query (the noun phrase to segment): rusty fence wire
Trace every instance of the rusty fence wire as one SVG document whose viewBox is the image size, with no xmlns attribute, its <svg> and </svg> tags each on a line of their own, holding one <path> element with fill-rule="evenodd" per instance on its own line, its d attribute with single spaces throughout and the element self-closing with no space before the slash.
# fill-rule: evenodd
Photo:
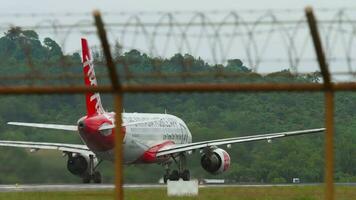
<svg viewBox="0 0 356 200">
<path fill-rule="evenodd" d="M 148 13 L 102 13 L 95 11 L 92 19 L 79 14 L 69 13 L 61 17 L 62 21 L 51 19 L 59 16 L 47 15 L 3 15 L 2 18 L 21 20 L 28 24 L 29 18 L 44 17 L 48 18 L 33 25 L 17 26 L 20 22 L 0 23 L 0 29 L 9 37 L 20 37 L 22 54 L 16 56 L 17 60 L 6 59 L 6 54 L 2 54 L 0 65 L 4 72 L 0 76 L 0 94 L 5 95 L 30 94 L 73 94 L 91 92 L 112 93 L 115 97 L 116 127 L 121 127 L 121 118 L 123 95 L 129 93 L 209 92 L 313 91 L 325 92 L 325 124 L 326 128 L 325 139 L 325 166 L 326 200 L 334 199 L 333 169 L 334 163 L 333 135 L 334 125 L 333 118 L 334 98 L 334 91 L 351 91 L 356 90 L 354 63 L 356 59 L 353 55 L 356 47 L 354 43 L 356 17 L 352 9 L 334 10 L 318 10 L 318 20 L 315 20 L 312 8 L 306 8 L 304 17 L 300 11 L 249 11 L 239 12 L 235 11 L 202 13 L 196 12 Z M 102 84 L 96 87 L 82 86 L 82 75 L 79 51 L 79 38 L 84 35 L 92 44 L 98 78 Z M 123 199 L 122 154 L 122 139 L 121 129 L 115 129 L 116 133 L 116 199 Z M 35 46 L 43 39 L 50 51 L 57 48 L 51 39 L 39 38 L 47 35 L 58 40 L 63 53 L 54 59 L 39 57 Z M 252 70 L 247 72 L 225 70 L 225 63 L 238 62 L 233 58 L 238 58 Z M 285 77 L 285 81 L 276 83 L 267 78 L 267 74 L 287 68 L 287 73 L 276 74 Z M 214 66 L 210 69 L 203 71 L 194 67 L 194 56 L 199 57 L 202 65 L 207 61 Z M 291 81 L 290 76 L 295 74 L 305 77 L 315 78 L 315 82 Z M 175 56 L 177 69 L 173 70 L 166 70 L 168 56 Z M 145 64 L 134 57 L 143 53 L 151 57 Z M 5 71 L 17 66 L 22 73 L 11 74 L 11 70 Z M 146 65 L 151 66 L 140 72 L 135 69 Z M 254 81 L 254 77 L 266 77 L 263 81 Z M 3 52 L 11 51 L 11 47 L 0 49 Z M 73 18 L 81 18 L 75 23 L 71 22 Z M 26 37 L 20 34 L 27 29 Z M 31 30 L 37 31 L 39 35 L 34 34 Z M 121 21 L 114 21 L 119 17 Z M 23 64 L 18 64 L 18 59 Z"/>
<path fill-rule="evenodd" d="M 225 63 L 232 58 L 239 58 L 256 72 L 265 72 L 272 69 L 276 70 L 287 67 L 293 72 L 298 73 L 311 72 L 319 69 L 316 63 L 305 17 L 300 10 L 262 10 L 258 11 L 247 10 L 243 11 L 179 12 L 172 12 L 104 13 L 108 36 L 112 44 L 113 56 L 122 52 L 136 49 L 151 56 L 167 58 L 178 52 L 182 52 L 201 57 L 210 63 L 217 64 Z M 42 35 L 49 35 L 54 38 L 66 52 L 73 52 L 78 51 L 77 38 L 85 34 L 92 43 L 99 47 L 100 43 L 96 39 L 96 30 L 93 24 L 93 19 L 89 18 L 87 14 L 70 13 L 58 14 L 53 13 L 39 14 L 1 14 L 0 30 L 7 31 L 9 26 L 21 25 L 23 29 L 37 30 Z M 354 54 L 355 30 L 355 9 L 348 9 L 318 9 L 320 35 L 323 42 L 327 61 L 332 65 L 331 70 L 334 75 L 346 71 L 348 76 L 355 76 L 353 67 L 355 60 L 352 55 Z"/>
</svg>

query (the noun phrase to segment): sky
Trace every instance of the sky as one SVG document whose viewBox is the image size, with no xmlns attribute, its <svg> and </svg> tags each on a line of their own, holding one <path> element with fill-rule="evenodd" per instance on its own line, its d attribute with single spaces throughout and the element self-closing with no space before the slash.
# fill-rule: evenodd
<svg viewBox="0 0 356 200">
<path fill-rule="evenodd" d="M 161 11 L 165 12 L 176 11 L 228 11 L 233 10 L 237 11 L 244 10 L 265 10 L 269 9 L 274 10 L 285 9 L 300 10 L 297 15 L 303 16 L 303 9 L 309 5 L 316 9 L 328 9 L 351 8 L 356 9 L 356 1 L 354 0 L 255 0 L 220 0 L 216 1 L 208 0 L 178 0 L 174 1 L 170 0 L 130 0 L 126 1 L 112 0 L 102 0 L 98 1 L 90 0 L 49 0 L 25 0 L 1 0 L 0 15 L 13 14 L 34 14 L 48 13 L 52 14 L 75 13 L 90 13 L 95 9 L 105 12 L 121 12 L 136 13 L 139 11 L 146 11 L 150 12 Z M 282 39 L 276 35 L 270 42 L 267 50 L 263 54 L 263 58 L 271 58 L 274 56 L 287 58 L 285 48 L 279 48 Z M 62 44 L 67 43 L 61 47 L 67 51 L 65 52 L 77 51 L 79 46 L 77 42 L 81 36 L 82 32 L 77 35 L 72 34 L 72 39 L 64 38 Z M 9 23 L 17 24 L 21 21 L 22 25 L 33 22 L 32 17 L 27 17 L 17 18 L 13 15 L 0 17 L 0 24 Z M 203 50 L 193 56 L 200 56 L 209 62 L 213 59 L 209 52 L 211 48 L 207 47 L 201 46 Z M 264 65 L 277 70 L 284 68 L 286 64 L 274 63 L 261 63 Z M 231 49 L 235 54 L 229 58 L 243 57 L 245 53 L 241 48 Z M 139 41 L 134 45 L 127 45 L 129 49 L 132 47 L 140 50 L 147 42 L 143 41 Z M 304 50 L 305 58 L 309 58 L 309 55 L 315 56 L 311 44 L 308 49 Z M 92 37 L 88 36 L 92 44 L 99 44 L 96 35 L 92 34 Z M 339 39 L 338 43 L 339 47 L 335 48 L 343 57 L 341 41 Z M 162 55 L 165 57 L 171 57 L 177 50 L 172 48 L 168 55 Z M 314 68 L 308 67 L 308 71 L 314 71 L 318 67 L 314 62 Z M 261 37 L 258 42 L 263 42 L 267 39 Z M 129 36 L 125 38 L 125 42 L 130 40 L 130 32 Z M 110 21 L 108 17 L 104 16 L 104 21 Z M 305 40 L 301 39 L 295 40 L 299 43 Z M 81 19 L 69 19 L 74 22 Z M 61 38 L 55 38 L 61 44 Z M 148 17 L 144 16 L 145 20 L 149 21 Z M 159 37 L 157 43 L 162 42 Z M 274 68 L 279 64 L 281 67 Z M 92 20 L 92 17 L 85 16 Z M 346 65 L 340 62 L 339 65 Z M 235 48 L 239 46 L 237 42 Z M 297 54 L 303 54 L 302 51 Z M 160 32 L 164 32 L 163 28 Z M 272 51 L 269 49 L 277 49 Z M 42 17 L 46 20 L 44 15 Z"/>
<path fill-rule="evenodd" d="M 19 0 L 1 0 L 0 13 L 27 13 L 40 12 L 44 13 L 51 12 L 90 12 L 94 9 L 99 9 L 103 11 L 120 12 L 125 11 L 160 11 L 183 10 L 199 10 L 203 11 L 210 10 L 224 10 L 259 9 L 302 9 L 307 5 L 311 5 L 316 8 L 333 8 L 356 7 L 356 1 L 352 0 L 343 0 L 339 1 L 333 0 L 221 0 L 217 1 L 209 0 L 179 0 L 175 1 L 169 0 L 129 0 L 125 1 L 115 0 L 101 0 L 99 1 L 89 0 L 33 0 L 29 1 Z"/>
</svg>

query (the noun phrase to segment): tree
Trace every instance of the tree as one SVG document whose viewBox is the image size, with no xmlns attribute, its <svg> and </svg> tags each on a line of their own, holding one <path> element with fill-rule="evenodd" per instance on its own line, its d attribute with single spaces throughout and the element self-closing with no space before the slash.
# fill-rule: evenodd
<svg viewBox="0 0 356 200">
<path fill-rule="evenodd" d="M 63 53 L 61 48 L 55 41 L 50 38 L 46 37 L 44 40 L 44 47 L 47 49 L 49 58 L 54 59 L 58 59 L 63 56 Z"/>
<path fill-rule="evenodd" d="M 230 59 L 230 61 L 229 59 L 226 67 L 228 71 L 229 70 L 237 72 L 251 72 L 251 70 L 244 66 L 243 67 L 243 62 L 239 59 Z"/>
</svg>

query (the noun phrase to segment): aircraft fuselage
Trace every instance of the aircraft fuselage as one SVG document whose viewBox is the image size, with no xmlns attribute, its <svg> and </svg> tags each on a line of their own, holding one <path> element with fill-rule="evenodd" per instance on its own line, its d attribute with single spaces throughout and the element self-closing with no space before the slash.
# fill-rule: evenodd
<svg viewBox="0 0 356 200">
<path fill-rule="evenodd" d="M 121 127 L 124 135 L 123 145 L 124 153 L 124 164 L 137 163 L 152 163 L 164 161 L 164 157 L 160 160 L 156 159 L 155 154 L 159 149 L 168 147 L 169 145 L 176 144 L 184 144 L 192 142 L 192 137 L 190 132 L 184 121 L 177 117 L 172 115 L 166 114 L 134 113 L 122 113 L 123 124 L 129 124 Z M 114 119 L 115 113 L 114 112 L 89 117 L 85 116 L 78 120 L 78 127 L 79 133 L 84 143 L 88 146 L 90 150 L 94 152 L 98 158 L 113 161 L 114 159 L 114 149 L 115 145 L 114 134 L 114 129 L 100 130 L 100 127 L 114 124 Z"/>
</svg>

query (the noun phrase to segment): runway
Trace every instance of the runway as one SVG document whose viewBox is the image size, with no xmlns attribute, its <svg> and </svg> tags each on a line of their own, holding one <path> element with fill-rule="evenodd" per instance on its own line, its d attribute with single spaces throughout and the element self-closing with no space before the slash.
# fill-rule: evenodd
<svg viewBox="0 0 356 200">
<path fill-rule="evenodd" d="M 71 191 L 88 191 L 109 190 L 114 190 L 114 184 L 22 184 L 16 184 L 14 185 L 0 185 L 0 192 L 40 192 Z M 203 185 L 199 185 L 199 188 L 208 188 L 229 187 L 285 187 L 308 186 L 315 186 L 322 185 L 322 183 L 311 183 L 307 184 L 227 184 Z M 162 188 L 166 188 L 166 185 L 160 184 L 125 184 L 124 187 L 126 189 L 147 189 Z M 338 183 L 335 185 L 350 186 L 356 187 L 356 183 Z"/>
<path fill-rule="evenodd" d="M 0 185 L 0 192 L 4 192 L 25 191 L 23 192 L 29 191 L 27 192 L 34 191 L 42 192 L 49 191 L 80 191 L 101 190 L 113 190 L 115 185 L 111 184 L 16 184 L 14 185 Z M 166 186 L 162 184 L 128 184 L 123 186 L 125 187 L 123 188 L 141 189 L 158 188 L 165 188 Z"/>
<path fill-rule="evenodd" d="M 28 192 L 32 192 L 61 191 L 79 191 L 98 190 L 107 190 L 114 189 L 114 185 L 110 184 L 52 184 L 23 184 L 25 185 L 20 184 L 17 184 L 13 185 L 0 185 L 0 192 L 15 192 L 19 191 Z"/>
</svg>

